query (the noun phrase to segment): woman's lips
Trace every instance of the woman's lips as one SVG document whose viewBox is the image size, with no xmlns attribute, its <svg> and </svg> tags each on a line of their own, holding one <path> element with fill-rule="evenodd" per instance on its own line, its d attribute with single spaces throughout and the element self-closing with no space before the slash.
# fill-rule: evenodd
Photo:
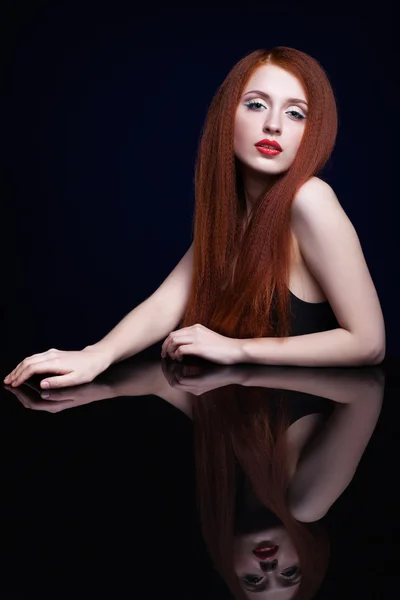
<svg viewBox="0 0 400 600">
<path fill-rule="evenodd" d="M 276 554 L 279 547 L 279 546 L 275 545 L 265 544 L 260 544 L 258 547 L 253 550 L 253 554 L 259 559 L 261 560 L 265 560 L 272 557 Z"/>
</svg>

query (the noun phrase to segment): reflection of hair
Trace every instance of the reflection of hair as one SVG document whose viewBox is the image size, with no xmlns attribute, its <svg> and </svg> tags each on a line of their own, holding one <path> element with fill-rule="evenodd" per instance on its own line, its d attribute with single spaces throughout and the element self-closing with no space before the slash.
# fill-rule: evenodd
<svg viewBox="0 0 400 600">
<path fill-rule="evenodd" d="M 238 468 L 239 464 L 261 503 L 276 515 L 286 529 L 297 551 L 303 576 L 296 598 L 311 598 L 319 587 L 327 569 L 329 552 L 328 540 L 321 526 L 316 523 L 300 523 L 293 518 L 288 507 L 287 493 L 289 482 L 286 455 L 285 432 L 288 425 L 282 391 L 234 386 L 228 386 L 200 395 L 193 404 L 193 416 L 197 478 L 197 499 L 203 536 L 215 566 L 236 598 L 246 598 L 234 569 L 233 549 L 234 545 L 236 499 L 238 490 Z"/>
<path fill-rule="evenodd" d="M 337 130 L 337 110 L 333 91 L 324 70 L 315 59 L 298 50 L 285 47 L 276 47 L 271 50 L 257 50 L 244 57 L 232 68 L 212 100 L 203 128 L 195 168 L 194 260 L 193 277 L 190 298 L 180 326 L 185 327 L 199 323 L 226 336 L 247 337 L 276 335 L 280 337 L 290 335 L 288 280 L 291 248 L 290 222 L 290 209 L 295 194 L 302 184 L 321 170 L 329 158 L 334 146 Z M 278 176 L 272 188 L 260 196 L 254 208 L 246 230 L 242 233 L 243 219 L 246 209 L 243 186 L 234 154 L 234 125 L 235 115 L 245 84 L 256 69 L 268 63 L 276 65 L 288 71 L 298 78 L 305 88 L 308 98 L 309 110 L 303 138 L 292 166 L 284 173 Z M 278 321 L 274 316 L 275 294 Z"/>
</svg>

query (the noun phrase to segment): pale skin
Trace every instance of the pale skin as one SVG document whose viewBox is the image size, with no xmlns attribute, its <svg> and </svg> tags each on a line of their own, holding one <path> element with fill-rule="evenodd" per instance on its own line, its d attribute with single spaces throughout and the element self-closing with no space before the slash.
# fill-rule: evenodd
<svg viewBox="0 0 400 600">
<path fill-rule="evenodd" d="M 163 335 L 162 356 L 180 361 L 185 355 L 195 355 L 220 364 L 229 365 L 244 362 L 272 365 L 315 366 L 355 366 L 380 364 L 385 356 L 386 341 L 384 320 L 377 292 L 367 266 L 357 234 L 331 186 L 317 177 L 311 177 L 298 191 L 292 203 L 291 229 L 295 251 L 290 274 L 289 289 L 302 300 L 313 303 L 328 300 L 341 327 L 330 331 L 290 337 L 283 345 L 279 338 L 234 339 L 216 333 L 201 324 L 176 329 L 183 315 L 189 295 L 193 262 L 193 244 L 169 276 L 147 301 L 138 319 L 153 321 L 153 315 L 165 315 L 165 322 L 159 325 L 159 332 L 171 324 L 169 336 Z M 248 211 L 250 215 L 254 200 L 274 182 L 274 178 L 288 169 L 292 163 L 302 139 L 307 119 L 307 97 L 305 89 L 293 75 L 274 65 L 266 65 L 259 68 L 247 82 L 235 115 L 234 151 L 241 167 Z M 5 383 L 17 386 L 35 373 L 59 373 L 64 376 L 50 378 L 51 387 L 70 386 L 89 381 L 113 362 L 113 342 L 106 345 L 103 340 L 78 352 L 65 352 L 55 349 L 25 358 L 10 374 Z M 278 156 L 267 156 L 260 153 L 253 145 L 265 138 L 278 141 L 283 150 Z M 141 338 L 140 348 L 124 352 L 129 357 L 158 340 L 156 334 L 150 341 L 147 335 Z M 127 324 L 125 337 L 132 339 Z M 137 320 L 131 328 L 137 332 Z M 287 98 L 297 98 L 295 103 Z"/>
</svg>

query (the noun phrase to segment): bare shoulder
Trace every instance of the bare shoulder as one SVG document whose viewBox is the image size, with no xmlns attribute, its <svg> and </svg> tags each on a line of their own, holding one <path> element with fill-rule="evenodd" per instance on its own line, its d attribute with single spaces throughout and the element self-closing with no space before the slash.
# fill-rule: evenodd
<svg viewBox="0 0 400 600">
<path fill-rule="evenodd" d="M 299 188 L 292 203 L 291 226 L 302 256 L 308 268 L 321 287 L 330 304 L 341 327 L 353 333 L 358 339 L 363 350 L 368 351 L 375 361 L 384 354 L 385 342 L 384 322 L 378 296 L 371 277 L 357 233 L 331 186 L 318 177 L 312 177 Z"/>
<path fill-rule="evenodd" d="M 338 198 L 333 189 L 328 183 L 318 177 L 313 176 L 301 186 L 295 195 L 292 206 L 293 218 L 305 216 L 311 211 L 318 211 L 321 215 L 326 214 L 333 210 L 339 211 L 345 216 L 345 211 L 341 205 Z"/>
<path fill-rule="evenodd" d="M 323 244 L 325 239 L 328 243 L 327 233 L 338 240 L 343 236 L 352 238 L 354 244 L 359 246 L 359 240 L 354 227 L 341 204 L 333 188 L 326 182 L 315 175 L 305 182 L 298 190 L 293 200 L 292 207 L 292 227 L 300 247 L 307 255 L 311 238 L 310 235 L 318 237 L 318 241 Z"/>
</svg>

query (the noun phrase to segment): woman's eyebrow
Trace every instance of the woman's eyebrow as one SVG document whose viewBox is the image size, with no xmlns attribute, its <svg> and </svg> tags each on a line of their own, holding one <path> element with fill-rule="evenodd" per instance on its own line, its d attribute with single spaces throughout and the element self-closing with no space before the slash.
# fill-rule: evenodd
<svg viewBox="0 0 400 600">
<path fill-rule="evenodd" d="M 243 95 L 246 95 L 250 93 L 255 93 L 259 94 L 259 95 L 267 98 L 270 99 L 270 97 L 267 93 L 260 90 L 251 90 L 247 92 Z M 305 100 L 298 98 L 287 98 L 286 101 L 289 102 L 300 103 L 304 104 L 308 106 L 307 102 Z"/>
</svg>

